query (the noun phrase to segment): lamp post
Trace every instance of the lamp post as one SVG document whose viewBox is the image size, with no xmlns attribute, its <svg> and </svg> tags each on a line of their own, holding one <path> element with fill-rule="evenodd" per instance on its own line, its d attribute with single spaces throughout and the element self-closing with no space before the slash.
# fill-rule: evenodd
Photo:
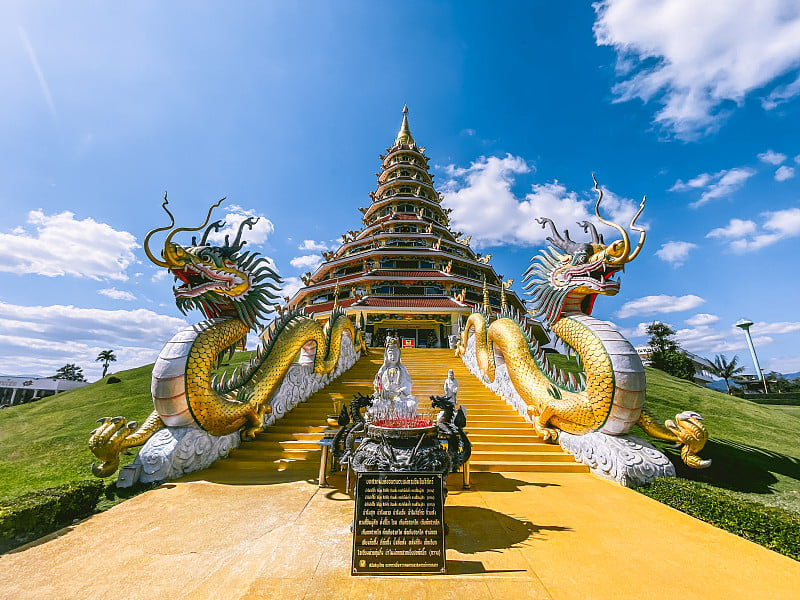
<svg viewBox="0 0 800 600">
<path fill-rule="evenodd" d="M 760 367 L 752 340 L 749 328 L 753 325 L 752 321 L 743 318 L 736 322 L 735 326 L 741 329 L 745 332 L 746 339 L 754 362 L 755 369 L 757 376 L 762 382 L 764 386 L 765 393 L 769 393 L 767 386 L 766 379 Z"/>
</svg>

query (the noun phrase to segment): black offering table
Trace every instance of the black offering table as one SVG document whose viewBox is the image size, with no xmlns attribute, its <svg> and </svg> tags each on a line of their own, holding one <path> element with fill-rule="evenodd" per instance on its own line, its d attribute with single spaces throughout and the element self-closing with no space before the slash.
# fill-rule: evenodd
<svg viewBox="0 0 800 600">
<path fill-rule="evenodd" d="M 356 499 L 352 561 L 352 575 L 382 575 L 420 573 L 441 574 L 446 572 L 445 551 L 445 528 L 443 514 L 445 489 L 444 474 L 420 471 L 394 472 L 358 472 L 356 487 Z"/>
</svg>

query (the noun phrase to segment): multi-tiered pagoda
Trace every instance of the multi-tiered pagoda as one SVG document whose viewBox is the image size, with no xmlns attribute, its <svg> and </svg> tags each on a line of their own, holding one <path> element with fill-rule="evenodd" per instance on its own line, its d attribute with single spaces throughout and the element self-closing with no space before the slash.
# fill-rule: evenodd
<svg viewBox="0 0 800 600">
<path fill-rule="evenodd" d="M 368 207 L 358 209 L 363 213 L 362 227 L 342 235 L 342 243 L 335 251 L 323 252 L 324 262 L 314 272 L 303 275 L 304 285 L 289 302 L 292 307 L 303 307 L 323 319 L 337 306 L 342 307 L 357 323 L 364 325 L 373 346 L 382 346 L 387 332 L 393 332 L 409 347 L 446 347 L 449 336 L 458 332 L 461 316 L 468 316 L 476 304 L 496 313 L 506 303 L 525 315 L 524 303 L 501 280 L 489 263 L 490 256 L 477 255 L 469 245 L 470 238 L 451 230 L 448 216 L 452 209 L 442 209 L 442 196 L 435 190 L 424 148 L 417 145 L 410 131 L 407 116 L 408 109 L 404 106 L 402 125 L 393 144 L 381 158 L 382 162 L 375 191 L 370 193 L 371 202 Z"/>
</svg>

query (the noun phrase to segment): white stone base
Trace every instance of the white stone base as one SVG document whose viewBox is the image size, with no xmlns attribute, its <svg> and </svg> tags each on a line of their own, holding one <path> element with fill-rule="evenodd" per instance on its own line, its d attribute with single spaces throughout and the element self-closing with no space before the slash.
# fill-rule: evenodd
<svg viewBox="0 0 800 600">
<path fill-rule="evenodd" d="M 191 472 L 206 468 L 215 461 L 228 455 L 230 450 L 239 446 L 240 437 L 238 432 L 222 436 L 214 436 L 196 426 L 184 426 L 182 427 L 167 427 L 156 432 L 146 443 L 139 452 L 133 463 L 142 467 L 139 481 L 145 483 L 171 480 Z"/>
<path fill-rule="evenodd" d="M 558 437 L 559 443 L 563 449 L 573 454 L 576 460 L 590 467 L 592 473 L 614 480 L 624 486 L 635 487 L 646 484 L 658 477 L 672 477 L 676 475 L 674 466 L 666 456 L 646 441 L 631 434 L 614 436 L 598 432 L 581 435 L 575 435 L 560 431 Z"/>
</svg>

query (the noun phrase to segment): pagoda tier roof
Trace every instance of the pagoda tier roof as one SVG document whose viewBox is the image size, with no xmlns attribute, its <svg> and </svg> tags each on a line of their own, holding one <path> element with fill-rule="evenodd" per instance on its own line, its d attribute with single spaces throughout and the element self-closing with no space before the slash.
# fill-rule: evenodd
<svg viewBox="0 0 800 600">
<path fill-rule="evenodd" d="M 400 278 L 410 278 L 420 280 L 450 280 L 453 284 L 468 285 L 477 288 L 483 287 L 482 281 L 470 278 L 457 274 L 448 274 L 438 270 L 405 270 L 383 269 L 374 269 L 368 272 L 360 272 L 322 280 L 303 287 L 300 291 L 309 292 L 317 292 L 324 289 L 336 287 L 337 281 L 340 285 L 353 283 L 361 281 L 373 281 L 377 279 Z M 501 285 L 487 282 L 490 291 L 499 291 Z M 509 296 L 516 295 L 513 290 L 506 291 Z M 302 296 L 299 292 L 297 298 Z"/>
<path fill-rule="evenodd" d="M 305 309 L 308 313 L 323 313 L 331 311 L 334 306 L 334 302 L 330 302 L 320 303 L 306 306 Z M 356 298 L 340 299 L 336 304 L 338 307 L 345 308 L 352 306 L 356 302 Z"/>
<path fill-rule="evenodd" d="M 405 297 L 401 298 L 395 297 L 366 296 L 358 300 L 352 298 L 341 300 L 336 303 L 340 308 L 375 308 L 398 309 L 408 308 L 441 309 L 462 309 L 469 308 L 467 304 L 462 304 L 449 297 Z M 307 306 L 306 311 L 316 313 L 325 313 L 331 311 L 334 306 L 334 302 L 326 302 Z"/>
<path fill-rule="evenodd" d="M 462 309 L 467 307 L 451 298 L 447 297 L 432 298 L 430 297 L 406 297 L 402 298 L 394 297 L 366 296 L 359 301 L 356 306 L 372 307 L 375 308 L 381 307 L 386 308 L 428 308 L 451 309 Z"/>
<path fill-rule="evenodd" d="M 378 269 L 370 272 L 370 275 L 376 277 L 399 277 L 421 279 L 435 279 L 450 278 L 451 276 L 439 270 L 406 270 L 384 269 Z"/>
</svg>

